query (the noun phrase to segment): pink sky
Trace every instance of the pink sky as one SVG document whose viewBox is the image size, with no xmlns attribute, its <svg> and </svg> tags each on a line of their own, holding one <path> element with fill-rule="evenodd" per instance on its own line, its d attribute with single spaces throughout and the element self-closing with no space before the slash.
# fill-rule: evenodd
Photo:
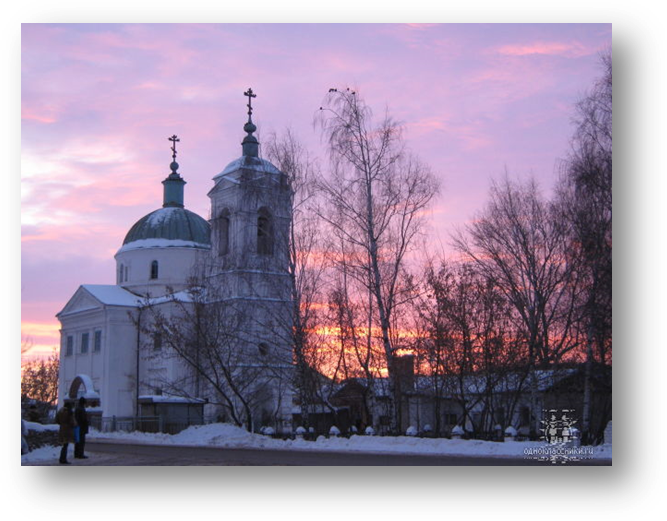
<svg viewBox="0 0 667 521">
<path fill-rule="evenodd" d="M 133 222 L 162 205 L 162 185 L 171 159 L 167 137 L 175 133 L 180 137 L 178 163 L 186 181 L 185 206 L 207 218 L 212 177 L 240 154 L 246 111 L 243 91 L 250 87 L 257 93 L 254 118 L 260 136 L 289 127 L 317 154 L 322 153 L 311 121 L 329 87 L 354 87 L 379 114 L 387 104 L 392 115 L 405 124 L 408 146 L 442 178 L 443 190 L 433 209 L 433 237 L 447 248 L 449 234 L 485 205 L 490 180 L 507 170 L 517 176 L 535 175 L 546 192 L 554 183 L 558 161 L 566 155 L 572 130 L 573 105 L 600 74 L 599 53 L 611 45 L 611 24 L 463 25 L 410 24 L 264 25 L 179 25 L 165 24 L 99 25 L 89 24 L 55 25 L 30 24 L 22 28 L 22 336 L 32 338 L 35 353 L 48 351 L 59 343 L 57 314 L 80 284 L 114 284 L 114 255 Z"/>
</svg>

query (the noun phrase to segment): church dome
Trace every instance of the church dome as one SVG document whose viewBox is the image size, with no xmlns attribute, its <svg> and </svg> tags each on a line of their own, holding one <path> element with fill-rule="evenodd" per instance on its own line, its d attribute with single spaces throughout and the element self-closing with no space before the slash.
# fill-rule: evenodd
<svg viewBox="0 0 667 521">
<path fill-rule="evenodd" d="M 215 176 L 214 179 L 242 170 L 250 170 L 263 173 L 267 173 L 277 175 L 281 174 L 280 170 L 267 160 L 262 158 L 244 155 L 239 158 L 229 163 L 222 172 Z"/>
<path fill-rule="evenodd" d="M 184 208 L 172 206 L 161 208 L 148 214 L 134 224 L 125 237 L 121 251 L 139 248 L 162 247 L 188 247 L 210 249 L 211 242 L 210 237 L 210 226 L 208 222 L 198 215 Z"/>
<path fill-rule="evenodd" d="M 178 172 L 179 165 L 176 161 L 176 143 L 181 140 L 174 134 L 167 139 L 172 142 L 172 161 L 170 165 L 171 172 L 163 182 L 163 207 L 148 214 L 135 223 L 127 234 L 118 253 L 143 248 L 161 248 L 178 247 L 211 249 L 210 224 L 198 215 L 184 208 L 184 189 L 185 181 Z"/>
</svg>

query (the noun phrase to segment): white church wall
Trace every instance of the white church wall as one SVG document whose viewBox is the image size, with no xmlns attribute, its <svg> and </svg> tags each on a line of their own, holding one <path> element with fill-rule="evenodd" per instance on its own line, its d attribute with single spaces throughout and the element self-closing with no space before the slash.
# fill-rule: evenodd
<svg viewBox="0 0 667 521">
<path fill-rule="evenodd" d="M 62 328 L 61 327 L 59 393 L 59 404 L 63 403 L 64 399 L 68 397 L 71 384 L 75 377 L 80 374 L 84 374 L 94 378 L 100 378 L 103 365 L 103 344 L 99 351 L 95 351 L 95 331 L 102 331 L 102 336 L 106 328 L 105 313 L 104 308 L 100 307 L 96 309 L 84 311 L 61 318 Z M 88 334 L 88 344 L 86 352 L 82 352 L 83 334 Z M 68 337 L 72 337 L 72 352 L 68 355 L 67 348 Z"/>
<path fill-rule="evenodd" d="M 105 416 L 131 416 L 135 414 L 135 399 L 137 360 L 136 354 L 137 336 L 137 328 L 128 313 L 131 309 L 118 307 L 108 309 L 108 335 L 107 348 L 101 393 L 101 405 Z"/>
<path fill-rule="evenodd" d="M 121 265 L 128 268 L 128 280 L 124 280 L 118 284 L 129 290 L 144 296 L 161 296 L 167 294 L 169 288 L 176 292 L 187 288 L 187 280 L 193 270 L 198 259 L 203 255 L 207 255 L 209 251 L 197 248 L 181 247 L 155 247 L 153 248 L 140 248 L 121 251 L 116 254 L 117 272 L 119 274 Z M 153 261 L 158 261 L 158 275 L 156 279 L 151 279 L 151 265 Z"/>
</svg>

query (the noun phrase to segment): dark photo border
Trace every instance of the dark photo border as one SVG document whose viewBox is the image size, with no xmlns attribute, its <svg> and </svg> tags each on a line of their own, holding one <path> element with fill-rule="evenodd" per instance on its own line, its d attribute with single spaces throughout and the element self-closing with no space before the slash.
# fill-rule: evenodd
<svg viewBox="0 0 667 521">
<path fill-rule="evenodd" d="M 604 7 L 477 8 L 269 7 L 192 8 L 54 7 L 27 16 L 22 23 L 163 22 L 525 22 L 612 23 L 614 72 L 614 192 L 616 249 L 613 280 L 614 304 L 614 438 L 616 444 L 612 466 L 401 467 L 80 467 L 76 468 L 21 466 L 19 457 L 20 305 L 20 77 L 21 39 L 20 26 L 12 33 L 7 62 L 7 280 L 7 465 L 13 490 L 23 504 L 39 512 L 63 515 L 392 515 L 552 515 L 556 514 L 605 515 L 633 510 L 648 501 L 655 490 L 662 465 L 662 201 L 662 60 L 655 30 L 638 14 L 618 8 Z"/>
</svg>

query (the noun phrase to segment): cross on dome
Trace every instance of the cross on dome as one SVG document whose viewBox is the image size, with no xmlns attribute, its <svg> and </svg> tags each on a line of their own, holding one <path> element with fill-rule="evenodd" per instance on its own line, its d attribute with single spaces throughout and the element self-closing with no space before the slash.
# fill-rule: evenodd
<svg viewBox="0 0 667 521">
<path fill-rule="evenodd" d="M 256 98 L 257 96 L 252 90 L 252 88 L 249 88 L 248 90 L 244 92 L 244 96 L 248 96 L 248 102 L 247 106 L 249 110 L 248 109 L 249 120 L 250 120 L 252 113 L 252 108 L 251 101 L 252 103 L 252 98 Z"/>
<path fill-rule="evenodd" d="M 172 142 L 172 148 L 171 146 L 172 154 L 172 158 L 175 162 L 177 153 L 176 148 L 176 142 L 180 142 L 180 139 L 175 134 L 168 138 L 168 140 Z"/>
</svg>

